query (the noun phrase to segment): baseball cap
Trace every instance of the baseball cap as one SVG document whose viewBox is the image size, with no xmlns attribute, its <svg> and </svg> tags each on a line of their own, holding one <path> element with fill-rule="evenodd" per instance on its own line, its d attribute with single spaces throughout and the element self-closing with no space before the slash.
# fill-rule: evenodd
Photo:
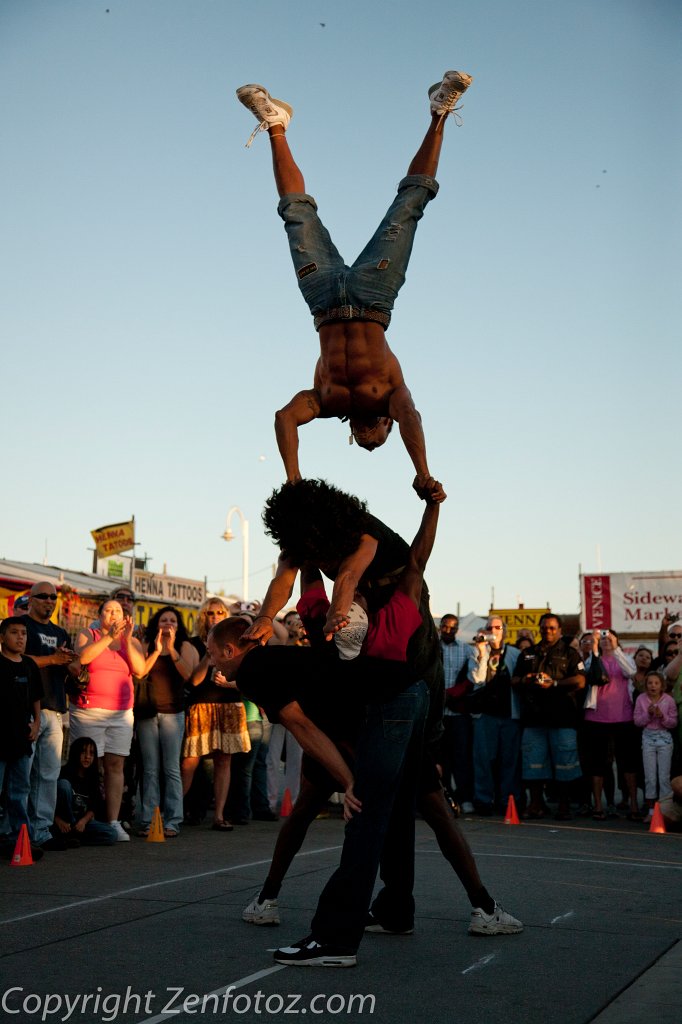
<svg viewBox="0 0 682 1024">
<path fill-rule="evenodd" d="M 360 653 L 362 645 L 368 630 L 368 616 L 362 607 L 354 602 L 350 607 L 348 616 L 349 623 L 335 634 L 334 639 L 341 660 L 351 660 L 357 657 Z"/>
</svg>

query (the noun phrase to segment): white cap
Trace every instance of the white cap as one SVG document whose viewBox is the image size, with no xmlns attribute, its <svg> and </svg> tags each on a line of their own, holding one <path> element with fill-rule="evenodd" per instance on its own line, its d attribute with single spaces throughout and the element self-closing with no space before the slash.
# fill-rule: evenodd
<svg viewBox="0 0 682 1024">
<path fill-rule="evenodd" d="M 335 634 L 334 639 L 341 660 L 351 660 L 357 657 L 360 653 L 362 645 L 368 630 L 368 616 L 362 607 L 354 602 L 350 607 L 348 615 L 349 623 Z"/>
</svg>

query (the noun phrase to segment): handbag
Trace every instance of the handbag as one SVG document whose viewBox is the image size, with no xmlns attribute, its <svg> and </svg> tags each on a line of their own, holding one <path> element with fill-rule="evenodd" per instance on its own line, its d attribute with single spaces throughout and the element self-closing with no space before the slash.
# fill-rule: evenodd
<svg viewBox="0 0 682 1024">
<path fill-rule="evenodd" d="M 139 678 L 134 678 L 134 704 L 133 709 L 135 719 L 148 719 L 156 716 L 158 712 L 154 696 L 153 688 L 153 684 L 146 675 L 145 677 Z"/>
</svg>

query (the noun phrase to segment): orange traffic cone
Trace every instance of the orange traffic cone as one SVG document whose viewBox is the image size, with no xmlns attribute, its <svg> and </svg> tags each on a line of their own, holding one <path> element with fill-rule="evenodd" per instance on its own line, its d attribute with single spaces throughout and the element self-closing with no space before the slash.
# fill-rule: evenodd
<svg viewBox="0 0 682 1024">
<path fill-rule="evenodd" d="M 146 840 L 148 842 L 165 842 L 163 823 L 159 807 L 157 806 L 154 811 L 149 833 Z"/>
<path fill-rule="evenodd" d="M 505 818 L 505 825 L 520 825 L 520 820 L 516 808 L 514 796 L 510 795 L 508 799 L 508 803 Z"/>
<path fill-rule="evenodd" d="M 11 860 L 10 866 L 28 866 L 34 864 L 33 860 L 27 826 L 23 824 L 20 831 Z"/>
<path fill-rule="evenodd" d="M 284 792 L 283 798 L 280 811 L 280 817 L 284 818 L 290 816 L 292 809 L 292 800 L 289 788 L 286 788 Z"/>
<path fill-rule="evenodd" d="M 650 825 L 649 832 L 651 833 L 666 834 L 666 829 L 664 820 L 660 809 L 660 805 L 658 801 L 655 801 L 654 810 Z"/>
</svg>

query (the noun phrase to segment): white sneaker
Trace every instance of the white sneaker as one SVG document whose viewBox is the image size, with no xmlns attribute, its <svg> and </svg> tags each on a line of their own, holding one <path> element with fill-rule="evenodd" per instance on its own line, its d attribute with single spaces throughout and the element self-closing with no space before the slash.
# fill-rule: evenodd
<svg viewBox="0 0 682 1024">
<path fill-rule="evenodd" d="M 469 802 L 470 801 L 466 801 L 461 804 L 461 812 L 464 814 L 473 814 L 475 810 L 473 803 Z"/>
<path fill-rule="evenodd" d="M 246 922 L 258 925 L 280 925 L 280 919 L 278 911 L 278 903 L 276 899 L 272 900 L 266 899 L 259 903 L 257 894 L 249 905 L 242 911 L 242 919 Z"/>
<path fill-rule="evenodd" d="M 494 912 L 488 916 L 481 908 L 475 908 L 471 914 L 471 920 L 468 930 L 469 935 L 491 935 L 516 934 L 523 931 L 523 924 L 508 913 L 495 902 Z"/>
<path fill-rule="evenodd" d="M 120 821 L 112 821 L 108 823 L 116 830 L 117 835 L 116 837 L 118 842 L 130 842 L 130 836 L 123 828 Z"/>
<path fill-rule="evenodd" d="M 264 87 L 256 84 L 248 84 L 236 90 L 237 97 L 254 115 L 259 123 L 252 133 L 246 145 L 248 149 L 258 132 L 266 130 L 273 125 L 281 124 L 286 131 L 293 114 L 293 108 L 281 100 L 273 98 Z"/>
<path fill-rule="evenodd" d="M 447 71 L 444 75 L 442 81 L 433 85 L 429 90 L 431 113 L 446 116 L 455 111 L 456 104 L 463 94 L 472 83 L 472 77 L 466 73 L 455 71 Z"/>
</svg>

